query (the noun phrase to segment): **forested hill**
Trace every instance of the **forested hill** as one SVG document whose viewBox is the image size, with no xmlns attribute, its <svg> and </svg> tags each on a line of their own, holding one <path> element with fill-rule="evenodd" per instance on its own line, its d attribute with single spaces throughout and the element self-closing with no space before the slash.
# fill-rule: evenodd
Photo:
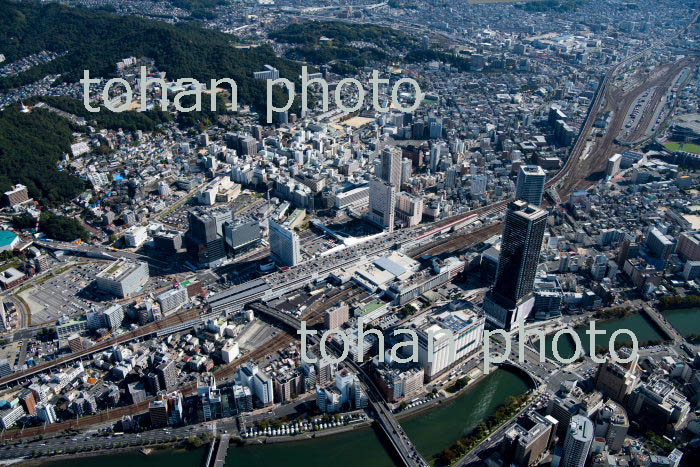
<svg viewBox="0 0 700 467">
<path fill-rule="evenodd" d="M 347 23 L 339 21 L 310 21 L 299 23 L 293 23 L 271 34 L 270 37 L 280 42 L 305 45 L 318 45 L 321 37 L 332 40 L 335 46 L 344 46 L 354 41 L 368 42 L 382 48 L 409 49 L 417 43 L 416 39 L 400 31 L 387 27 L 370 24 Z"/>
<path fill-rule="evenodd" d="M 116 61 L 129 56 L 154 58 L 158 68 L 168 73 L 168 78 L 193 78 L 207 82 L 213 78 L 232 78 L 237 82 L 239 101 L 262 109 L 265 103 L 265 81 L 252 79 L 252 72 L 261 69 L 264 64 L 269 64 L 279 69 L 282 76 L 296 79 L 300 74 L 300 66 L 291 61 L 276 57 L 271 48 L 264 46 L 246 49 L 234 48 L 236 37 L 221 32 L 205 29 L 190 23 L 171 24 L 163 22 L 113 14 L 101 11 L 68 7 L 56 4 L 16 3 L 0 0 L 0 49 L 9 62 L 42 50 L 69 53 L 51 62 L 30 69 L 18 75 L 0 80 L 0 91 L 36 81 L 48 74 L 64 72 L 66 81 L 76 81 L 81 78 L 84 69 L 90 70 L 92 76 L 113 76 Z"/>
<path fill-rule="evenodd" d="M 74 198 L 86 187 L 83 181 L 65 172 L 59 172 L 56 167 L 63 154 L 69 152 L 72 139 L 72 129 L 67 120 L 45 110 L 37 109 L 30 113 L 21 113 L 16 105 L 0 111 L 0 192 L 4 192 L 17 182 L 27 186 L 32 197 L 48 204 L 57 204 Z"/>
<path fill-rule="evenodd" d="M 62 73 L 65 81 L 74 82 L 82 78 L 83 69 L 89 69 L 92 76 L 112 77 L 117 61 L 130 56 L 154 58 L 159 70 L 166 71 L 169 79 L 191 77 L 207 83 L 212 78 L 232 78 L 237 81 L 239 104 L 249 103 L 258 109 L 264 109 L 266 81 L 252 79 L 252 73 L 267 64 L 277 67 L 283 76 L 295 79 L 300 75 L 300 64 L 276 57 L 269 47 L 245 49 L 234 48 L 236 37 L 190 24 L 177 25 L 81 8 L 72 8 L 56 4 L 16 3 L 0 0 L 0 52 L 5 55 L 8 63 L 43 50 L 68 53 L 53 61 L 32 68 L 16 76 L 0 79 L 0 91 L 36 81 L 49 74 Z M 69 152 L 74 128 L 63 118 L 41 109 L 22 114 L 15 105 L 0 111 L 0 192 L 7 190 L 13 183 L 27 184 L 31 196 L 51 206 L 68 201 L 85 189 L 85 183 L 66 172 L 59 172 L 55 166 L 65 152 Z M 110 114 L 104 111 L 97 115 L 87 116 L 81 102 L 63 98 L 45 98 L 39 97 L 26 103 L 43 101 L 76 114 L 85 116 L 100 128 L 153 130 L 157 125 L 173 117 L 159 112 Z M 179 115 L 178 120 L 185 127 L 213 120 L 213 116 L 205 112 Z"/>
</svg>

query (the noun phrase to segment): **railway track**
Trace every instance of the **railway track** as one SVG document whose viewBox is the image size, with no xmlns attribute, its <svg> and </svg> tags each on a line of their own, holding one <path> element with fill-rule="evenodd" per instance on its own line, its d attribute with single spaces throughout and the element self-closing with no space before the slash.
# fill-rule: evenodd
<svg viewBox="0 0 700 467">
<path fill-rule="evenodd" d="M 144 401 L 73 420 L 37 427 L 28 428 L 21 430 L 12 430 L 3 432 L 0 437 L 3 441 L 55 434 L 68 430 L 78 430 L 88 427 L 117 422 L 127 415 L 135 415 L 146 413 L 150 402 L 156 398 L 152 397 Z M 251 360 L 259 360 L 282 349 L 295 341 L 296 337 L 285 333 L 281 333 L 269 339 L 261 346 L 215 371 L 214 374 L 219 381 L 231 379 L 244 363 Z M 348 288 L 326 300 L 314 304 L 314 308 L 304 317 L 311 326 L 323 322 L 323 314 L 325 310 L 343 300 L 349 300 L 364 292 L 359 288 Z M 148 327 L 149 333 L 176 324 L 183 323 L 199 316 L 198 311 L 193 310 L 189 313 L 175 315 L 155 323 Z M 177 389 L 185 395 L 197 392 L 196 381 L 184 385 Z M 110 340 L 100 347 L 107 348 L 115 344 L 115 340 Z"/>
<path fill-rule="evenodd" d="M 502 232 L 503 227 L 503 223 L 499 222 L 482 228 L 467 234 L 457 235 L 451 239 L 443 243 L 418 252 L 414 252 L 412 256 L 415 258 L 425 255 L 438 255 L 449 252 L 453 252 L 466 249 L 477 244 L 485 239 Z"/>
<path fill-rule="evenodd" d="M 135 415 L 146 413 L 150 402 L 156 398 L 152 397 L 144 401 L 134 404 L 63 422 L 20 430 L 5 431 L 0 436 L 3 441 L 61 433 L 67 430 L 77 430 L 119 421 L 126 415 Z M 268 355 L 280 350 L 296 340 L 285 332 L 270 338 L 261 346 L 214 372 L 217 380 L 222 381 L 230 378 L 237 372 L 241 365 L 248 361 L 262 359 Z M 190 395 L 197 391 L 196 381 L 183 386 L 178 389 L 184 395 Z"/>
<path fill-rule="evenodd" d="M 158 321 L 147 324 L 134 331 L 127 332 L 116 337 L 96 344 L 88 349 L 76 352 L 70 354 L 26 370 L 15 373 L 7 377 L 0 379 L 0 386 L 14 382 L 21 381 L 43 371 L 59 366 L 71 363 L 71 362 L 85 358 L 92 354 L 112 347 L 112 346 L 156 333 L 161 330 L 197 319 L 200 315 L 200 310 L 194 309 L 177 313 Z"/>
<path fill-rule="evenodd" d="M 602 144 L 598 144 L 584 164 L 580 166 L 580 159 L 595 118 L 604 107 L 600 107 L 604 101 L 610 102 L 616 95 L 608 89 L 610 79 L 619 67 L 642 56 L 655 47 L 651 47 L 618 64 L 603 78 L 565 166 L 550 180 L 546 183 L 546 188 L 554 187 L 563 198 L 576 189 L 593 183 L 587 177 L 603 168 L 607 160 L 604 156 L 614 148 L 614 139 L 620 131 L 617 123 L 607 131 Z M 84 428 L 117 421 L 126 415 L 134 415 L 146 412 L 151 399 L 74 420 L 44 426 L 11 431 L 0 434 L 0 440 L 9 440 L 57 433 L 67 430 Z M 67 356 L 61 363 L 67 363 L 116 344 L 154 333 L 159 330 L 197 318 L 200 314 L 196 309 L 188 312 L 179 313 L 165 319 L 97 345 L 89 350 Z M 436 254 L 463 249 L 501 231 L 503 223 L 496 223 L 478 230 L 457 236 L 441 244 L 433 246 L 419 254 Z M 262 358 L 290 344 L 295 338 L 285 333 L 270 339 L 260 347 L 215 372 L 218 379 L 226 379 L 233 375 L 244 361 Z M 346 297 L 353 297 L 363 291 L 350 288 L 325 301 L 304 317 L 310 322 L 319 321 L 324 310 Z M 510 200 L 505 200 L 498 203 L 474 210 L 467 214 L 487 215 L 488 213 L 504 210 Z M 56 361 L 11 376 L 8 380 L 27 377 L 56 365 Z M 447 225 L 466 214 L 461 214 L 443 220 L 435 224 L 436 226 Z M 196 389 L 196 383 L 190 383 L 179 389 L 187 395 Z M 622 103 L 628 106 L 635 100 L 630 96 L 638 93 L 626 93 Z M 692 21 L 673 38 L 680 36 L 688 27 L 698 19 L 700 12 L 695 14 Z M 634 88 L 640 92 L 649 84 Z M 579 174 L 582 168 L 585 174 Z"/>
</svg>

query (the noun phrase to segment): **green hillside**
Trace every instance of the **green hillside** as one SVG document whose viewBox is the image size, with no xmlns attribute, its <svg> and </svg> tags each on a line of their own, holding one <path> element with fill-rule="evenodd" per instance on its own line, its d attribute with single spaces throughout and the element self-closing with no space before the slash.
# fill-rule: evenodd
<svg viewBox="0 0 700 467">
<path fill-rule="evenodd" d="M 190 23 L 174 25 L 163 22 L 113 14 L 102 11 L 68 7 L 56 4 L 12 3 L 5 0 L 0 0 L 0 47 L 9 62 L 42 50 L 69 53 L 51 62 L 30 69 L 18 75 L 0 80 L 0 90 L 6 89 L 33 82 L 51 73 L 63 73 L 66 81 L 78 81 L 86 68 L 92 76 L 113 76 L 116 61 L 129 56 L 154 58 L 158 68 L 167 72 L 168 79 L 193 78 L 206 82 L 213 78 L 233 78 L 237 84 L 240 103 L 249 103 L 259 110 L 264 108 L 266 82 L 252 79 L 252 73 L 269 64 L 279 69 L 282 76 L 296 79 L 300 74 L 300 66 L 291 61 L 276 57 L 271 48 L 264 46 L 255 48 L 239 49 L 234 47 L 237 40 L 234 36 L 202 28 Z M 276 96 L 281 96 L 282 90 L 276 89 Z"/>
</svg>

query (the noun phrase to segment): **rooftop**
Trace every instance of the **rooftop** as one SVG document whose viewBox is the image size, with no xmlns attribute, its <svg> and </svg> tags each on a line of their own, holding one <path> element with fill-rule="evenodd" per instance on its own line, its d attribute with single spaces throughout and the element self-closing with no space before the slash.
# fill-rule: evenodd
<svg viewBox="0 0 700 467">
<path fill-rule="evenodd" d="M 0 246 L 6 246 L 12 244 L 18 237 L 14 232 L 7 230 L 1 230 L 0 233 Z"/>
</svg>

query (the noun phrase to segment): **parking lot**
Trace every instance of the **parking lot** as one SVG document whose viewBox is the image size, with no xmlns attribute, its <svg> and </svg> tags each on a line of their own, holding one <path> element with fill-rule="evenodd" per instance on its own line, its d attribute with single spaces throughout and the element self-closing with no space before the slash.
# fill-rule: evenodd
<svg viewBox="0 0 700 467">
<path fill-rule="evenodd" d="M 314 229 L 305 231 L 300 234 L 300 241 L 302 253 L 307 257 L 311 258 L 339 245 L 337 241 L 326 234 L 318 233 Z"/>
<path fill-rule="evenodd" d="M 93 262 L 77 265 L 68 271 L 54 277 L 22 294 L 23 297 L 31 309 L 32 323 L 36 325 L 54 321 L 63 315 L 69 316 L 75 314 L 82 314 L 89 310 L 92 304 L 87 300 L 78 295 L 93 282 L 98 272 L 104 268 L 105 262 Z"/>
</svg>

